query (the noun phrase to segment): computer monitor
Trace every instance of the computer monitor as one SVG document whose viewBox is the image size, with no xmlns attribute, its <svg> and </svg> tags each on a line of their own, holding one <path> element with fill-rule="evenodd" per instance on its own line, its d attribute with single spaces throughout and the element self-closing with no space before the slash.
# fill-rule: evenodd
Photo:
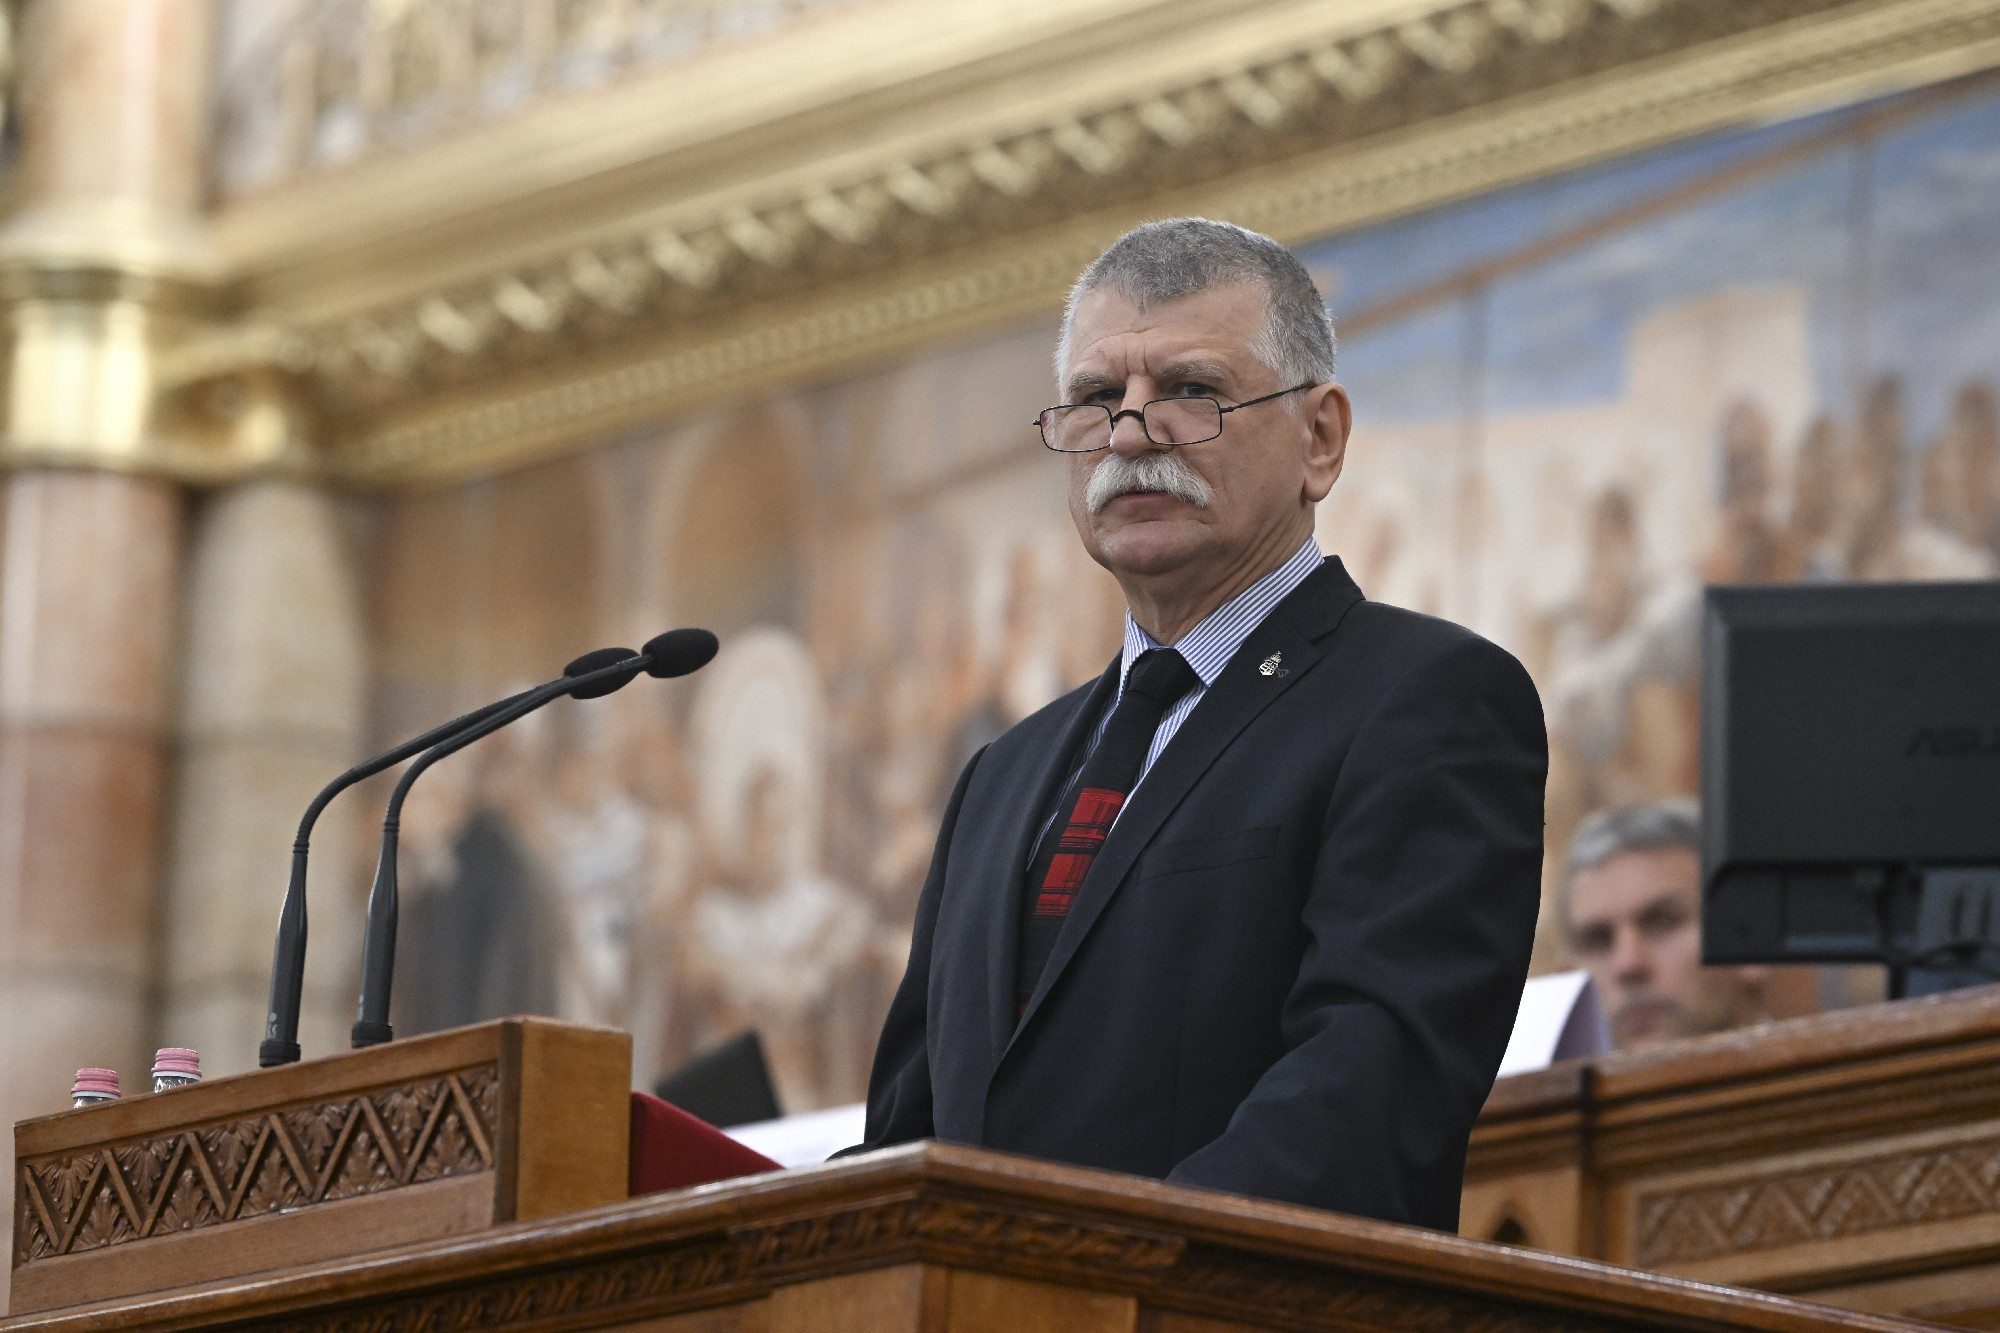
<svg viewBox="0 0 2000 1333">
<path fill-rule="evenodd" d="M 1702 638 L 1703 958 L 1717 964 L 1872 962 L 1890 963 L 1892 982 L 1907 968 L 1975 968 L 1980 975 L 2000 975 L 2000 581 L 1986 582 L 1711 587 L 1706 593 Z"/>
</svg>

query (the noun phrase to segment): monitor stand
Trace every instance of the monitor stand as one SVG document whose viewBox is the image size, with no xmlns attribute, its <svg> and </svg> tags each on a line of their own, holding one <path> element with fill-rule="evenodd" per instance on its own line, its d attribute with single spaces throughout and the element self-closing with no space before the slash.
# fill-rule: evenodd
<svg viewBox="0 0 2000 1333">
<path fill-rule="evenodd" d="M 2000 981 L 2000 866 L 1985 867 L 1932 867 L 1919 871 L 1920 883 L 1913 946 L 1908 961 L 1891 965 L 1889 998 L 1916 997 Z"/>
</svg>

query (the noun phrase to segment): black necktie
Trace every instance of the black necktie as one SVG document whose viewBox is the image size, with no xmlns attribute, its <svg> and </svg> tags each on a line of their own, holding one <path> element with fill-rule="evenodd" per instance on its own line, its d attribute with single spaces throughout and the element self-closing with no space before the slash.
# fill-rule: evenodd
<svg viewBox="0 0 2000 1333">
<path fill-rule="evenodd" d="M 1169 707 L 1200 682 L 1192 666 L 1174 649 L 1152 649 L 1140 655 L 1130 669 L 1122 695 L 1097 744 L 1057 805 L 1058 815 L 1044 833 L 1029 868 L 1023 901 L 1016 1005 L 1023 1011 L 1048 961 L 1065 918 L 1114 820 L 1138 779 L 1158 726 Z"/>
</svg>

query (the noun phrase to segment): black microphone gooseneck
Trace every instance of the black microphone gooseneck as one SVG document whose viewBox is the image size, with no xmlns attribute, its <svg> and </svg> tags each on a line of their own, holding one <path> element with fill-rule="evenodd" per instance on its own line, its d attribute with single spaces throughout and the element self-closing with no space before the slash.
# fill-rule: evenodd
<svg viewBox="0 0 2000 1333">
<path fill-rule="evenodd" d="M 568 665 L 563 679 L 511 699 L 437 743 L 410 765 L 393 790 L 385 816 L 377 872 L 369 900 L 358 1016 L 350 1036 L 354 1048 L 386 1043 L 394 1038 L 389 1018 L 398 917 L 397 857 L 402 806 L 416 778 L 432 764 L 562 696 L 584 699 L 605 696 L 633 680 L 641 671 L 658 678 L 676 677 L 697 670 L 715 656 L 718 639 L 707 630 L 681 629 L 655 636 L 638 653 L 609 647 L 587 654 Z"/>
<path fill-rule="evenodd" d="M 299 1061 L 301 1053 L 297 1038 L 301 1005 L 307 941 L 306 888 L 310 838 L 318 816 L 335 796 L 358 782 L 403 761 L 459 731 L 482 722 L 525 699 L 532 691 L 523 692 L 456 718 L 348 770 L 323 788 L 305 810 L 295 837 L 290 878 L 277 930 L 266 1033 L 259 1050 L 259 1066 L 271 1067 Z"/>
</svg>

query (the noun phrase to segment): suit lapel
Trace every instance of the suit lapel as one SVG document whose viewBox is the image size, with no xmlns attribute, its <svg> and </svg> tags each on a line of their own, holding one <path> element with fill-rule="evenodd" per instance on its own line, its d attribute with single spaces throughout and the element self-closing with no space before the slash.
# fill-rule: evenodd
<svg viewBox="0 0 2000 1333">
<path fill-rule="evenodd" d="M 985 896 L 985 938 L 995 943 L 986 951 L 989 1019 L 993 1052 L 1003 1052 L 1016 1025 L 1016 975 L 1019 958 L 1019 921 L 1024 882 L 1035 840 L 1092 725 L 1100 719 L 1117 686 L 1121 659 L 1116 658 L 1061 727 L 1053 743 L 1044 749 L 1022 781 L 1013 784 L 1009 806 L 999 813 L 997 827 L 1015 830 L 1008 855 L 997 869 L 999 883 L 990 883 Z"/>
<path fill-rule="evenodd" d="M 1328 560 L 1252 630 L 1146 775 L 1118 819 L 1082 885 L 1020 1024 L 1009 1024 L 1017 1032 L 1025 1027 L 1100 915 L 1127 878 L 1135 862 L 1202 775 L 1258 715 L 1313 668 L 1322 656 L 1312 641 L 1330 632 L 1361 595 L 1336 558 Z M 1259 669 L 1275 655 L 1279 658 L 1268 675 Z M 1018 925 L 1010 925 L 1008 939 L 1015 942 Z M 1012 1038 L 995 1044 L 1004 1054 Z M 1025 854 L 1015 875 L 1025 874 Z"/>
</svg>

